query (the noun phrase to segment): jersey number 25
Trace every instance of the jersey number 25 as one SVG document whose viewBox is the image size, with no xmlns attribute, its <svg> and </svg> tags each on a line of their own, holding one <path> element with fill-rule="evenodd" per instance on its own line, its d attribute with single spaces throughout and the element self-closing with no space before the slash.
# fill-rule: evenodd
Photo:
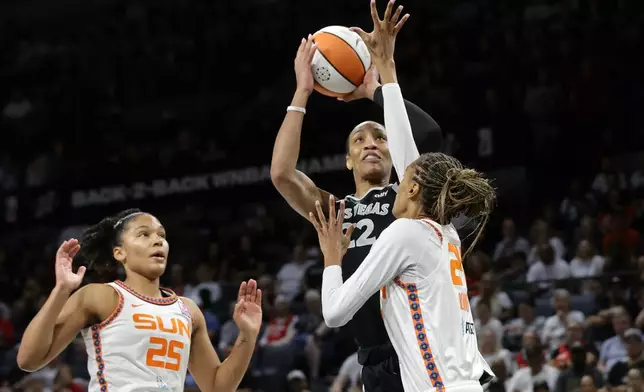
<svg viewBox="0 0 644 392">
<path fill-rule="evenodd" d="M 146 356 L 146 365 L 151 367 L 162 368 L 179 372 L 181 363 L 181 354 L 178 350 L 184 349 L 184 345 L 182 342 L 175 340 L 169 340 L 159 337 L 150 337 L 149 341 L 152 346 L 148 350 Z"/>
</svg>

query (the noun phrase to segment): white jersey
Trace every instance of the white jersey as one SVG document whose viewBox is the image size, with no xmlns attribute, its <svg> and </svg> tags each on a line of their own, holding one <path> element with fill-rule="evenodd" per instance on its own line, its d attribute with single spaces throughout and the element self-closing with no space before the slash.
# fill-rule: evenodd
<svg viewBox="0 0 644 392">
<path fill-rule="evenodd" d="M 474 323 L 467 296 L 467 288 L 461 260 L 459 236 L 452 225 L 442 226 L 429 220 L 398 219 L 387 228 L 373 246 L 368 256 L 353 275 L 343 285 L 341 266 L 326 267 L 323 274 L 322 301 L 324 319 L 330 327 L 338 327 L 346 324 L 369 297 L 379 290 L 381 291 L 381 308 L 386 329 L 399 358 L 402 382 L 406 392 L 447 391 L 483 391 L 479 381 L 484 371 L 493 374 L 478 350 Z"/>
<path fill-rule="evenodd" d="M 177 296 L 168 289 L 161 290 L 170 296 L 162 298 L 150 298 L 135 292 L 123 283 L 118 281 L 108 284 L 115 289 L 119 297 L 118 306 L 106 320 L 81 331 L 87 349 L 88 359 L 88 368 L 91 378 L 88 391 L 115 392 L 156 391 L 179 392 L 183 391 L 188 364 L 191 340 L 192 320 L 189 310 Z"/>
</svg>

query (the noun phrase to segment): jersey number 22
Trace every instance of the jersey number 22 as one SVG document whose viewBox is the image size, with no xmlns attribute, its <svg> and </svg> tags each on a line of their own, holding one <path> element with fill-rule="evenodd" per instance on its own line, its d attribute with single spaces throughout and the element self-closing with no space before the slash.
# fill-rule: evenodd
<svg viewBox="0 0 644 392">
<path fill-rule="evenodd" d="M 370 219 L 366 218 L 359 220 L 356 224 L 356 229 L 362 231 L 358 238 L 355 240 L 351 240 L 348 248 L 367 246 L 372 245 L 376 240 L 376 236 L 371 236 L 373 232 L 374 228 L 374 222 Z M 343 230 L 348 229 L 352 224 L 344 222 L 343 225 Z"/>
</svg>

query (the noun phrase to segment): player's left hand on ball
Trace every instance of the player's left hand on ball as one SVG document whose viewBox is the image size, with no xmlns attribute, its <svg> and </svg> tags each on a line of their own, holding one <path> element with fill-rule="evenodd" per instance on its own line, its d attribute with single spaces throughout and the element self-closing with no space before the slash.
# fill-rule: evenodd
<svg viewBox="0 0 644 392">
<path fill-rule="evenodd" d="M 234 322 L 238 327 L 241 333 L 253 339 L 257 338 L 262 322 L 262 290 L 257 288 L 257 282 L 252 279 L 247 282 L 242 282 L 239 289 L 237 304 L 235 306 L 233 317 Z"/>
<path fill-rule="evenodd" d="M 351 27 L 350 29 L 358 34 L 362 38 L 369 50 L 375 63 L 386 61 L 393 60 L 396 39 L 397 35 L 409 18 L 409 14 L 402 15 L 403 6 L 398 6 L 394 13 L 393 11 L 395 0 L 389 0 L 383 19 L 381 20 L 377 10 L 375 0 L 371 0 L 370 7 L 372 19 L 374 27 L 372 33 L 367 33 L 359 27 Z"/>
<path fill-rule="evenodd" d="M 374 98 L 375 90 L 380 86 L 379 79 L 379 74 L 375 65 L 372 65 L 366 73 L 362 83 L 359 87 L 350 94 L 343 97 L 339 97 L 338 100 L 346 102 L 349 102 L 361 99 L 366 98 L 373 100 Z"/>
<path fill-rule="evenodd" d="M 344 200 L 340 201 L 340 208 L 336 214 L 335 199 L 331 194 L 329 201 L 329 210 L 328 219 L 326 218 L 322 209 L 320 201 L 316 201 L 316 214 L 309 212 L 309 218 L 316 230 L 319 238 L 320 248 L 325 257 L 325 261 L 333 261 L 340 262 L 347 250 L 350 242 L 351 236 L 355 227 L 351 225 L 343 232 L 343 227 L 344 211 L 345 207 Z"/>
</svg>

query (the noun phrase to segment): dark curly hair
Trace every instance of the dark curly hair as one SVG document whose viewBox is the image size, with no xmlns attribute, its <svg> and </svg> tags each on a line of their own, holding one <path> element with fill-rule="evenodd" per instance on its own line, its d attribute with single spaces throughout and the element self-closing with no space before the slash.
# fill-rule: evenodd
<svg viewBox="0 0 644 392">
<path fill-rule="evenodd" d="M 478 240 L 494 206 L 496 195 L 495 190 L 488 180 L 480 173 L 472 169 L 466 168 L 457 159 L 442 153 L 427 153 L 422 155 L 413 163 L 414 173 L 413 180 L 421 186 L 421 205 L 425 214 L 442 225 L 448 224 L 456 217 L 462 214 L 474 219 L 480 219 L 476 231 L 476 237 L 463 256 L 464 257 L 471 251 Z"/>
<path fill-rule="evenodd" d="M 80 242 L 81 247 L 78 255 L 78 259 L 82 264 L 86 265 L 89 272 L 101 280 L 115 280 L 121 264 L 113 258 L 113 248 L 121 243 L 121 235 L 126 226 L 127 222 L 139 213 L 143 213 L 138 209 L 128 209 L 103 219 L 83 232 Z"/>
</svg>

